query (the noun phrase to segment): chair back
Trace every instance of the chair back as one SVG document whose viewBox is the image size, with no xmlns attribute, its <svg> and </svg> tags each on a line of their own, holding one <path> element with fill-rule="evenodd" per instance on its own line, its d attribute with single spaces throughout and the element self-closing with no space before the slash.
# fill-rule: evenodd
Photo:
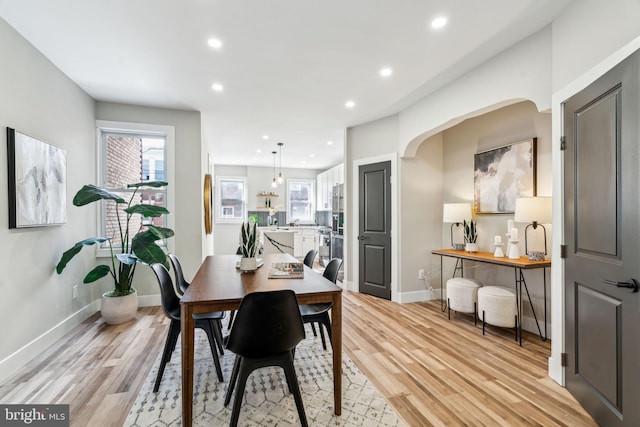
<svg viewBox="0 0 640 427">
<path fill-rule="evenodd" d="M 336 283 L 339 271 L 341 267 L 343 260 L 339 258 L 333 258 L 326 267 L 324 271 L 323 276 L 334 283 Z"/>
<path fill-rule="evenodd" d="M 167 317 L 173 320 L 180 320 L 180 301 L 174 290 L 174 289 L 171 277 L 165 266 L 159 263 L 155 263 L 151 265 L 151 267 L 157 277 L 161 293 L 161 304 L 164 312 Z"/>
<path fill-rule="evenodd" d="M 180 263 L 177 257 L 174 254 L 170 253 L 166 256 L 170 259 L 171 265 L 174 271 L 174 275 L 176 280 L 177 290 L 183 295 L 190 283 L 186 281 L 184 277 L 182 268 Z"/>
<path fill-rule="evenodd" d="M 262 358 L 275 356 L 285 352 L 293 350 L 298 343 L 305 338 L 305 334 L 303 324 L 295 294 L 292 290 L 276 290 L 278 291 L 256 292 L 247 294 L 241 302 L 236 314 L 226 347 L 233 352 L 240 356 L 250 358 Z"/>
<path fill-rule="evenodd" d="M 317 254 L 317 250 L 311 249 L 306 255 L 303 262 L 307 267 L 311 268 L 313 267 L 313 263 Z"/>
</svg>

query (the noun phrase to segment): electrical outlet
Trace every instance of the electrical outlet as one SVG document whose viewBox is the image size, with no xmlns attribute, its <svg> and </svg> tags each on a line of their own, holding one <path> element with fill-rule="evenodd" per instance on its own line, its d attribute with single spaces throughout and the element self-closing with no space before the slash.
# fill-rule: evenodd
<svg viewBox="0 0 640 427">
<path fill-rule="evenodd" d="M 425 278 L 425 270 L 423 269 L 419 269 L 418 272 L 418 279 L 420 280 L 424 280 Z"/>
<path fill-rule="evenodd" d="M 75 299 L 78 297 L 78 285 L 74 285 L 72 289 L 72 298 Z"/>
</svg>

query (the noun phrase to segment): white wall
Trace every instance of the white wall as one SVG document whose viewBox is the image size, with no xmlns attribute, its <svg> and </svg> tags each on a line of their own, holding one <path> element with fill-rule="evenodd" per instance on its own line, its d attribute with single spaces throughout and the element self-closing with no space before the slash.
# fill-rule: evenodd
<svg viewBox="0 0 640 427">
<path fill-rule="evenodd" d="M 96 102 L 96 119 L 103 120 L 173 126 L 175 130 L 175 183 L 169 183 L 175 186 L 175 212 L 171 212 L 175 221 L 175 237 L 173 237 L 174 251 L 180 259 L 186 277 L 193 277 L 200 265 L 204 256 L 203 251 L 204 227 L 202 211 L 203 201 L 203 180 L 205 171 L 201 170 L 201 127 L 200 112 L 146 107 L 104 102 Z M 158 283 L 149 269 L 141 266 L 136 270 L 135 285 L 140 294 L 158 295 Z"/>
<path fill-rule="evenodd" d="M 57 275 L 54 269 L 62 253 L 76 242 L 94 234 L 96 229 L 95 207 L 75 208 L 71 202 L 77 183 L 91 182 L 95 181 L 95 142 L 94 101 L 0 18 L 0 55 L 3 59 L 0 73 L 0 164 L 3 183 L 0 187 L 0 264 L 2 272 L 0 276 L 0 308 L 5 320 L 0 327 L 0 382 L 90 314 L 80 311 L 97 298 L 101 291 L 99 286 L 81 284 L 82 278 L 96 263 L 91 251 L 82 254 L 69 265 L 62 275 Z M 15 230 L 8 230 L 8 211 L 6 127 L 10 127 L 65 149 L 67 161 L 67 225 Z M 72 300 L 72 286 L 79 284 L 79 297 Z M 53 328 L 55 332 L 40 339 L 41 335 Z M 55 327 L 70 317 L 70 321 L 59 327 Z"/>
</svg>

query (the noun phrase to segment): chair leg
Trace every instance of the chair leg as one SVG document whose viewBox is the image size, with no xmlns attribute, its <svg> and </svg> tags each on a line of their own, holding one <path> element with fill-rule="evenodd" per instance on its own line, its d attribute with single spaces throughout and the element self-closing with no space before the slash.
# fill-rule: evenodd
<svg viewBox="0 0 640 427">
<path fill-rule="evenodd" d="M 166 366 L 166 363 L 170 360 L 172 352 L 175 347 L 180 331 L 180 323 L 176 321 L 171 321 L 170 324 L 161 360 L 160 365 L 153 390 L 154 394 L 158 392 L 160 383 Z"/>
<path fill-rule="evenodd" d="M 297 409 L 302 427 L 308 427 L 308 425 L 305 412 L 299 385 L 295 371 L 292 358 L 289 358 L 288 362 L 283 364 L 284 371 L 296 404 Z"/>
<path fill-rule="evenodd" d="M 224 350 L 222 332 L 222 323 L 220 319 L 216 319 L 212 321 L 212 323 L 213 331 L 215 336 L 218 349 L 220 355 L 224 355 Z"/>
<path fill-rule="evenodd" d="M 240 363 L 241 356 L 236 355 L 232 372 L 227 391 L 225 398 L 224 404 L 225 408 L 229 403 L 231 399 L 231 396 L 235 387 L 235 382 L 236 384 Z"/>
<path fill-rule="evenodd" d="M 450 301 L 448 297 L 447 299 L 447 309 L 448 319 L 449 321 L 451 317 L 450 314 Z"/>
<path fill-rule="evenodd" d="M 329 314 L 325 312 L 321 317 L 321 319 L 319 323 L 324 326 L 327 332 L 327 334 L 329 338 L 330 343 L 332 344 L 332 335 L 331 322 L 329 316 Z M 326 348 L 323 344 L 323 347 L 326 351 Z M 322 332 L 322 329 L 320 328 L 321 332 Z M 324 341 L 323 339 L 323 343 L 324 345 Z M 321 335 L 322 338 L 322 333 Z"/>
<path fill-rule="evenodd" d="M 519 316 L 515 315 L 515 328 L 514 326 L 515 332 L 515 341 L 518 341 L 518 317 Z"/>
<path fill-rule="evenodd" d="M 311 327 L 314 337 L 317 337 L 317 331 L 316 333 L 315 323 L 313 322 L 311 322 Z"/>
<path fill-rule="evenodd" d="M 235 314 L 235 310 L 231 310 L 233 311 L 230 311 L 230 316 L 229 321 L 227 327 L 228 330 L 230 330 L 232 326 Z"/>
<path fill-rule="evenodd" d="M 325 338 L 323 330 L 322 324 L 318 323 L 318 327 L 320 334 L 323 350 L 327 350 Z M 312 324 L 313 326 L 313 323 Z"/>
<path fill-rule="evenodd" d="M 234 401 L 230 423 L 230 427 L 237 427 L 239 416 L 240 409 L 244 394 L 246 382 L 251 371 L 250 367 L 244 366 L 243 360 L 241 360 L 238 375 L 236 393 Z"/>
<path fill-rule="evenodd" d="M 208 320 L 200 324 L 197 325 L 206 331 L 208 338 L 210 347 L 213 357 L 218 379 L 220 382 L 224 382 L 224 380 L 222 372 L 217 350 L 215 337 L 214 332 L 213 321 Z"/>
</svg>

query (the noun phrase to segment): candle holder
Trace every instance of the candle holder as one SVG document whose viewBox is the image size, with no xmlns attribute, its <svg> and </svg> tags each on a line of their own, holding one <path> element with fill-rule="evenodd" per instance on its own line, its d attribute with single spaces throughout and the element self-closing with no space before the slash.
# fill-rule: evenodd
<svg viewBox="0 0 640 427">
<path fill-rule="evenodd" d="M 502 248 L 504 244 L 502 243 L 497 243 L 493 244 L 495 245 L 494 257 L 498 257 L 499 258 L 504 257 L 504 253 Z"/>
<path fill-rule="evenodd" d="M 511 259 L 519 259 L 520 257 L 518 246 L 519 241 L 511 239 L 509 242 L 508 254 L 508 258 Z"/>
</svg>

